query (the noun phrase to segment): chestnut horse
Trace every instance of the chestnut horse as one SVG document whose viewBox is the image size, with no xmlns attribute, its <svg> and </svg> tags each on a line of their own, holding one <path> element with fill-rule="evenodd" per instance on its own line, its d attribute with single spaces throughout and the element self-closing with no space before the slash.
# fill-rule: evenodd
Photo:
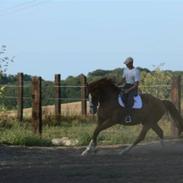
<svg viewBox="0 0 183 183">
<path fill-rule="evenodd" d="M 97 122 L 97 126 L 94 132 L 91 140 L 85 151 L 82 154 L 83 156 L 88 154 L 88 152 L 94 151 L 97 144 L 97 137 L 101 131 L 110 127 L 116 124 L 129 125 L 133 125 L 142 124 L 142 128 L 140 133 L 134 143 L 120 152 L 122 154 L 128 152 L 136 145 L 145 138 L 147 132 L 151 129 L 159 136 L 161 144 L 163 145 L 163 131 L 158 124 L 158 122 L 166 112 L 169 112 L 174 121 L 175 124 L 178 130 L 179 136 L 183 130 L 183 120 L 181 116 L 176 108 L 173 103 L 167 100 L 162 100 L 153 96 L 149 94 L 140 94 L 143 102 L 143 107 L 140 109 L 133 109 L 133 122 L 129 123 L 125 123 L 124 119 L 126 114 L 125 109 L 119 105 L 118 101 L 118 97 L 121 90 L 118 86 L 117 87 L 111 79 L 103 78 L 93 82 L 88 85 L 88 91 L 91 100 L 91 104 L 95 107 L 99 104 L 98 109 L 93 112 L 97 112 L 98 121 Z"/>
</svg>

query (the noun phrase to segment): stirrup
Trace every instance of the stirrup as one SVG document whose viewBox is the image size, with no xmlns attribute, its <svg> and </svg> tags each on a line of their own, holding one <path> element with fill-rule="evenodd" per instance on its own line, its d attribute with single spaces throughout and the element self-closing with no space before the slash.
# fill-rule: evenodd
<svg viewBox="0 0 183 183">
<path fill-rule="evenodd" d="M 132 121 L 132 119 L 130 115 L 129 115 L 125 117 L 125 122 L 127 123 L 131 123 Z"/>
</svg>

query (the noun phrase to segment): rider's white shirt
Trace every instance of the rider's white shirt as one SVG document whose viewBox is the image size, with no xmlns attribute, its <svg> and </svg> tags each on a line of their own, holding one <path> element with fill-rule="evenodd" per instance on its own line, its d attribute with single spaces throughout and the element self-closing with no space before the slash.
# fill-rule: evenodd
<svg viewBox="0 0 183 183">
<path fill-rule="evenodd" d="M 138 81 L 140 81 L 140 73 L 139 69 L 135 68 L 132 69 L 124 68 L 123 72 L 123 76 L 121 77 L 125 78 L 127 84 L 133 84 Z"/>
</svg>

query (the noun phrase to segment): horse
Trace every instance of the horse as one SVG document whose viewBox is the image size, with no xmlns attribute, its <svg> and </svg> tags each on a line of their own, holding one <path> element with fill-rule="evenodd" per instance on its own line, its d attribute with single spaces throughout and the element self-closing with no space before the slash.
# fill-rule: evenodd
<svg viewBox="0 0 183 183">
<path fill-rule="evenodd" d="M 144 139 L 148 131 L 151 129 L 157 134 L 160 139 L 160 143 L 161 143 L 163 147 L 163 140 L 164 138 L 163 131 L 158 124 L 159 120 L 161 119 L 164 114 L 169 113 L 171 116 L 178 130 L 179 137 L 183 129 L 183 119 L 173 103 L 167 100 L 162 100 L 150 94 L 140 94 L 142 99 L 143 105 L 141 109 L 133 109 L 133 122 L 127 124 L 124 119 L 126 114 L 125 108 L 120 106 L 118 100 L 119 95 L 121 90 L 121 88 L 117 86 L 113 80 L 108 78 L 103 78 L 96 81 L 89 83 L 87 88 L 90 99 L 91 105 L 95 108 L 94 113 L 97 113 L 97 125 L 90 142 L 86 148 L 81 155 L 84 156 L 91 152 L 95 152 L 97 144 L 97 137 L 101 131 L 111 127 L 116 124 L 129 125 L 129 126 L 133 125 L 137 125 L 141 124 L 142 128 L 136 140 L 129 146 L 119 152 L 120 155 L 125 154 L 131 150 L 135 146 Z"/>
</svg>

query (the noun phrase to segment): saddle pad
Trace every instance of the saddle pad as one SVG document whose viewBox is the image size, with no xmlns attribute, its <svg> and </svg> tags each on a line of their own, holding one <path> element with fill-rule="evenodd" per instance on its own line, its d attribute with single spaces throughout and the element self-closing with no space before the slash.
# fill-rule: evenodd
<svg viewBox="0 0 183 183">
<path fill-rule="evenodd" d="M 138 95 L 134 97 L 134 103 L 133 108 L 136 109 L 141 109 L 142 107 L 142 100 L 140 96 L 141 95 Z M 118 97 L 118 101 L 121 107 L 125 107 L 125 106 L 122 100 L 120 94 Z"/>
</svg>

